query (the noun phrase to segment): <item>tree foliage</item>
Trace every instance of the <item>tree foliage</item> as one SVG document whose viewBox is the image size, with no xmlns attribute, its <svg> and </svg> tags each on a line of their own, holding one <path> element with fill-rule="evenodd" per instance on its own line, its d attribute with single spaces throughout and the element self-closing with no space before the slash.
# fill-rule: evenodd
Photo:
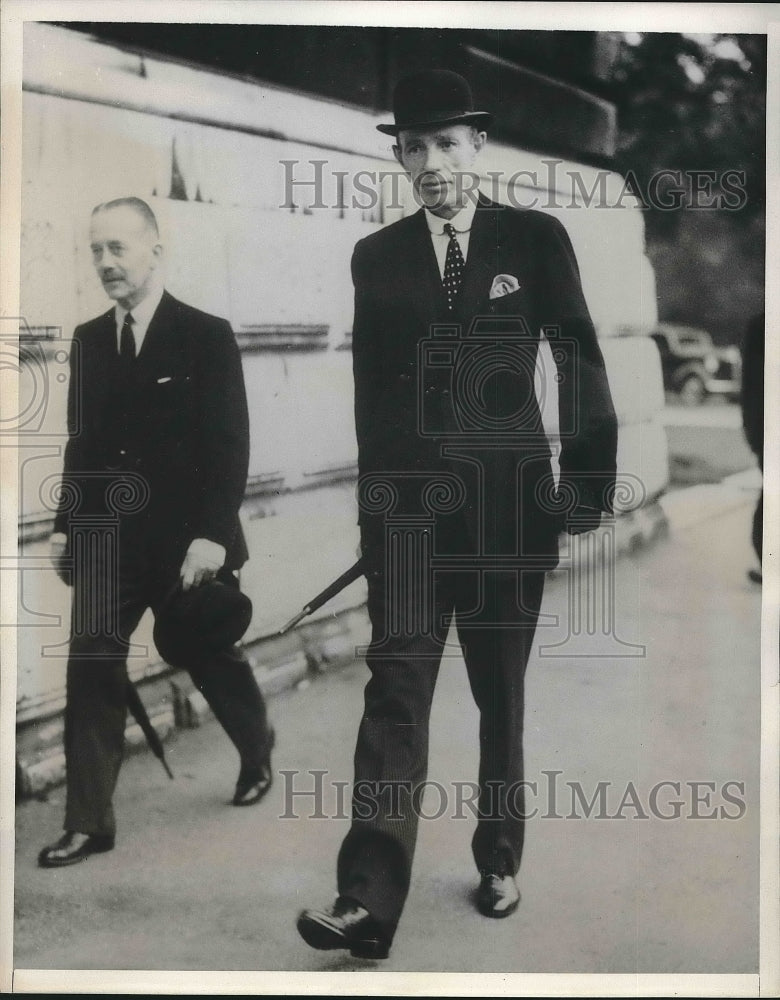
<svg viewBox="0 0 780 1000">
<path fill-rule="evenodd" d="M 765 139 L 766 37 L 758 35 L 691 36 L 671 33 L 653 33 L 626 39 L 613 69 L 612 81 L 617 96 L 620 128 L 618 154 L 619 169 L 633 171 L 645 191 L 650 176 L 665 169 L 717 171 L 718 176 L 727 170 L 744 171 L 747 197 L 743 212 L 736 213 L 740 222 L 747 225 L 765 210 Z M 647 230 L 651 233 L 670 233 L 679 223 L 679 213 L 658 211 L 650 207 Z"/>
<path fill-rule="evenodd" d="M 656 274 L 659 318 L 706 327 L 719 343 L 739 343 L 750 317 L 763 310 L 765 239 L 765 145 L 766 37 L 757 35 L 718 35 L 702 36 L 662 33 L 626 37 L 612 71 L 612 83 L 619 114 L 618 170 L 635 175 L 642 195 L 653 175 L 664 170 L 713 171 L 718 178 L 726 171 L 744 171 L 745 203 L 737 210 L 698 210 L 684 205 L 672 211 L 646 204 L 646 246 Z"/>
</svg>

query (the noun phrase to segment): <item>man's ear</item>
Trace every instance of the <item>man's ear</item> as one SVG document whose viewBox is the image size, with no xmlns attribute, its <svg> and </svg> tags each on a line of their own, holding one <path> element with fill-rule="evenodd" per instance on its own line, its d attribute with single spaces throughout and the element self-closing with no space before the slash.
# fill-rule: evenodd
<svg viewBox="0 0 780 1000">
<path fill-rule="evenodd" d="M 156 264 L 162 262 L 163 252 L 163 248 L 160 243 L 156 243 L 152 249 Z"/>
<path fill-rule="evenodd" d="M 487 141 L 487 133 L 484 131 L 476 131 L 473 138 L 475 151 L 479 154 L 485 146 Z"/>
<path fill-rule="evenodd" d="M 400 146 L 395 143 L 392 148 L 394 155 L 397 161 L 402 167 L 404 166 L 402 158 L 402 154 Z"/>
</svg>

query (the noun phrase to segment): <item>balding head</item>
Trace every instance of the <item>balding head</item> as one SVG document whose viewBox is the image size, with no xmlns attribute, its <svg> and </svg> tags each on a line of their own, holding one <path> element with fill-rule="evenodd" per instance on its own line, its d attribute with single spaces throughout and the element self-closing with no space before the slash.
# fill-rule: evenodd
<svg viewBox="0 0 780 1000">
<path fill-rule="evenodd" d="M 90 236 L 93 262 L 107 295 L 127 309 L 132 309 L 148 295 L 159 284 L 157 271 L 162 252 L 156 218 L 148 204 L 140 198 L 128 197 L 111 200 L 96 206 L 92 213 Z"/>
<path fill-rule="evenodd" d="M 154 235 L 155 240 L 159 239 L 159 229 L 156 217 L 150 206 L 143 200 L 137 197 L 122 197 L 99 204 L 93 209 L 92 216 L 102 212 L 120 209 L 127 209 L 136 214 L 146 227 Z"/>
</svg>

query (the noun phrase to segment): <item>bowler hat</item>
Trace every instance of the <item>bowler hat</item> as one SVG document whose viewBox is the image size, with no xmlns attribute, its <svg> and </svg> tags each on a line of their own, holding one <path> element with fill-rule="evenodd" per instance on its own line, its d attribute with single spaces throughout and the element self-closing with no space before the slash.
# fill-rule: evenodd
<svg viewBox="0 0 780 1000">
<path fill-rule="evenodd" d="M 236 583 L 228 583 L 218 579 L 212 580 L 184 591 L 179 584 L 169 593 L 156 613 L 153 635 L 157 650 L 166 662 L 173 666 L 183 666 L 189 661 L 229 648 L 241 639 L 249 625 L 252 615 L 252 603 L 249 597 L 240 591 Z"/>
<path fill-rule="evenodd" d="M 449 70 L 428 69 L 403 77 L 396 85 L 393 97 L 394 124 L 379 124 L 376 129 L 385 134 L 396 135 L 403 129 L 429 127 L 448 124 L 480 124 L 487 126 L 493 121 L 493 115 L 487 112 L 474 110 L 472 94 L 468 82 L 458 74 Z"/>
</svg>

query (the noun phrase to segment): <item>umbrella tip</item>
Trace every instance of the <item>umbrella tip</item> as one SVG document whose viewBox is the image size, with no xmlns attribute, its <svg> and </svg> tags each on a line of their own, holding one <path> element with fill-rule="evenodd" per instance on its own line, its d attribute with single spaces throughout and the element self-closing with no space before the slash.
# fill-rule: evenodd
<svg viewBox="0 0 780 1000">
<path fill-rule="evenodd" d="M 306 616 L 311 613 L 310 608 L 307 606 L 288 621 L 280 629 L 278 634 L 282 635 L 288 632 L 293 627 L 299 623 Z"/>
</svg>

